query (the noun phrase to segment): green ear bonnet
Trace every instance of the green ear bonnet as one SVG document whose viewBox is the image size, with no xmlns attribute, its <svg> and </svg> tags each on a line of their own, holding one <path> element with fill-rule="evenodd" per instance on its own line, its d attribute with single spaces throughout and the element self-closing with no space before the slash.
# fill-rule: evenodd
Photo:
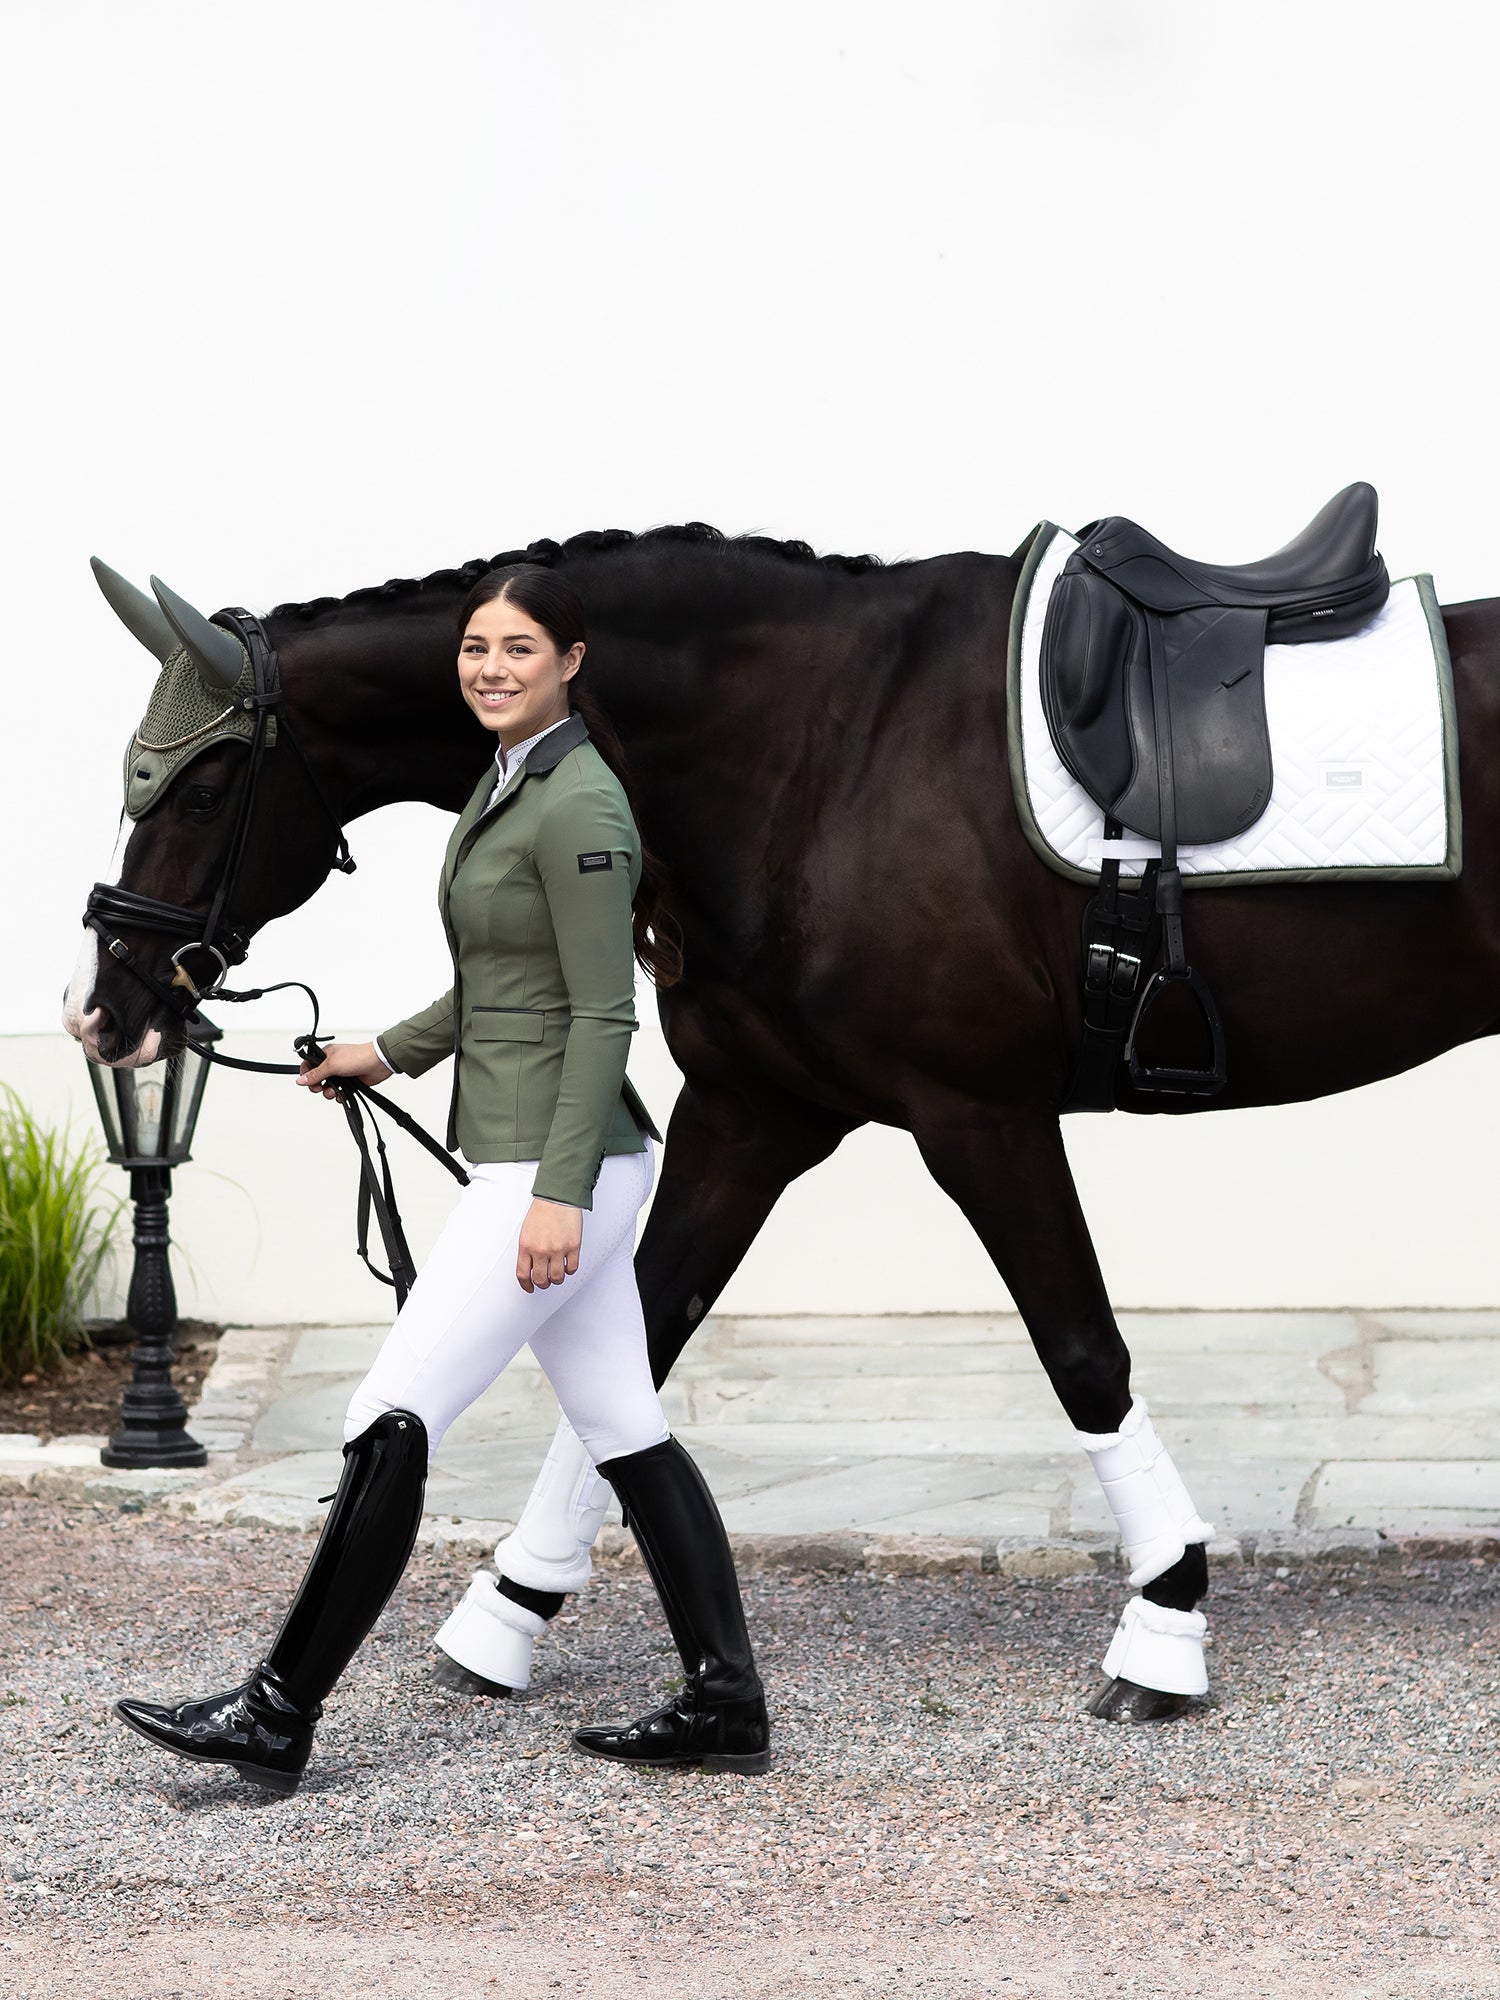
<svg viewBox="0 0 1500 2000">
<path fill-rule="evenodd" d="M 254 673 L 247 653 L 239 678 L 230 689 L 206 686 L 188 650 L 183 646 L 168 657 L 155 683 L 143 718 L 125 755 L 125 814 L 136 821 L 155 804 L 165 787 L 184 764 L 218 742 L 235 739 L 249 742 L 255 732 L 255 715 L 238 704 L 254 691 Z"/>
<path fill-rule="evenodd" d="M 233 739 L 252 742 L 263 703 L 250 650 L 234 632 L 208 619 L 154 576 L 151 598 L 95 557 L 91 565 L 104 597 L 126 628 L 162 663 L 143 718 L 126 753 L 124 769 L 125 813 L 134 821 L 151 809 L 180 767 L 214 744 Z M 275 742 L 275 710 L 265 716 L 265 747 Z"/>
</svg>

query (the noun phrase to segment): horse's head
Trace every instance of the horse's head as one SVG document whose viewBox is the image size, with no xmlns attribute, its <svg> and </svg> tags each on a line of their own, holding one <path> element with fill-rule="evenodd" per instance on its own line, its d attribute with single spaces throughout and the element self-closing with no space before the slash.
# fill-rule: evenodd
<svg viewBox="0 0 1500 2000">
<path fill-rule="evenodd" d="M 89 900 L 84 943 L 64 998 L 63 1025 L 95 1062 L 124 1067 L 147 1064 L 182 1047 L 185 1016 L 198 996 L 207 997 L 245 953 L 257 927 L 306 899 L 327 871 L 328 815 L 304 769 L 288 775 L 286 758 L 269 754 L 286 729 L 280 713 L 276 660 L 255 620 L 208 620 L 154 578 L 151 598 L 96 560 L 95 575 L 122 623 L 160 661 L 160 672 L 125 760 L 125 813 L 133 823 L 117 885 L 97 885 Z"/>
</svg>

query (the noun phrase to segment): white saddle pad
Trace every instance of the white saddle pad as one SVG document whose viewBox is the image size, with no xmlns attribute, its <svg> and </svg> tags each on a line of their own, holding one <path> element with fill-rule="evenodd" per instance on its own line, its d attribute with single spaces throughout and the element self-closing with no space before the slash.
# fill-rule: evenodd
<svg viewBox="0 0 1500 2000">
<path fill-rule="evenodd" d="M 1386 605 L 1364 630 L 1346 639 L 1266 649 L 1265 692 L 1274 774 L 1272 796 L 1262 817 L 1233 840 L 1178 849 L 1183 875 L 1226 883 L 1457 877 L 1461 864 L 1461 822 L 1452 675 L 1443 622 L 1429 575 L 1395 581 Z M 1043 623 L 1051 589 L 1078 540 L 1044 521 L 1029 544 L 1012 616 L 1008 665 L 1010 765 L 1017 804 L 1029 841 L 1050 865 L 1074 879 L 1096 881 L 1101 861 L 1112 853 L 1129 867 L 1159 855 L 1158 843 L 1127 833 L 1119 842 L 1105 842 L 1103 814 L 1064 767 L 1051 740 L 1041 701 L 1039 667 Z"/>
</svg>

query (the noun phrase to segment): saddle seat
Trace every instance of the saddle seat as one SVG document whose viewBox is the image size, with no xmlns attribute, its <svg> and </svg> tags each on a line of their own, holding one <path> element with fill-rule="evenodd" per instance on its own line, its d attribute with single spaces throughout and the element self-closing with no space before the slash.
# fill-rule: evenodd
<svg viewBox="0 0 1500 2000">
<path fill-rule="evenodd" d="M 1304 531 L 1273 556 L 1242 566 L 1217 566 L 1183 558 L 1134 522 L 1111 516 L 1086 528 L 1053 590 L 1044 623 L 1040 690 L 1049 727 L 1063 764 L 1107 815 L 1143 837 L 1162 840 L 1162 786 L 1174 807 L 1176 841 L 1190 845 L 1234 838 L 1260 816 L 1269 800 L 1273 771 L 1263 689 L 1264 647 L 1345 636 L 1363 626 L 1383 605 L 1390 589 L 1386 568 L 1374 545 L 1379 500 L 1373 487 L 1360 482 L 1335 495 Z"/>
<path fill-rule="evenodd" d="M 1272 555 L 1244 565 L 1215 565 L 1179 555 L 1138 524 L 1117 516 L 1091 524 L 1080 536 L 1089 566 L 1145 607 L 1169 614 L 1203 604 L 1267 611 L 1267 643 L 1291 643 L 1342 636 L 1361 627 L 1385 601 L 1389 580 L 1375 546 L 1379 496 L 1368 482 L 1355 482 L 1333 497 L 1299 534 Z"/>
</svg>

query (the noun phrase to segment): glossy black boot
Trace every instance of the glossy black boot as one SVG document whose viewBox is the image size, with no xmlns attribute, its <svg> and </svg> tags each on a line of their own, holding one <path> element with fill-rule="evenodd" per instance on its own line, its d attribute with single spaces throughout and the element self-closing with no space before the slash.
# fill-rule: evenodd
<svg viewBox="0 0 1500 2000">
<path fill-rule="evenodd" d="M 585 1728 L 574 1733 L 575 1745 L 586 1753 L 619 1761 L 660 1766 L 700 1766 L 711 1771 L 764 1772 L 770 1765 L 770 1729 L 729 1545 L 717 1507 L 694 1461 L 675 1439 L 597 1467 L 615 1489 L 661 1601 L 688 1678 L 687 1686 L 674 1702 L 627 1726 Z"/>
<path fill-rule="evenodd" d="M 308 1759 L 322 1704 L 389 1600 L 409 1558 L 421 1518 L 428 1454 L 426 1426 L 410 1411 L 387 1412 L 346 1447 L 343 1475 L 311 1562 L 270 1652 L 245 1684 L 222 1694 L 171 1706 L 123 1699 L 114 1708 L 123 1722 L 158 1746 L 196 1761 L 226 1764 L 254 1783 L 284 1795 L 295 1791 Z"/>
</svg>

